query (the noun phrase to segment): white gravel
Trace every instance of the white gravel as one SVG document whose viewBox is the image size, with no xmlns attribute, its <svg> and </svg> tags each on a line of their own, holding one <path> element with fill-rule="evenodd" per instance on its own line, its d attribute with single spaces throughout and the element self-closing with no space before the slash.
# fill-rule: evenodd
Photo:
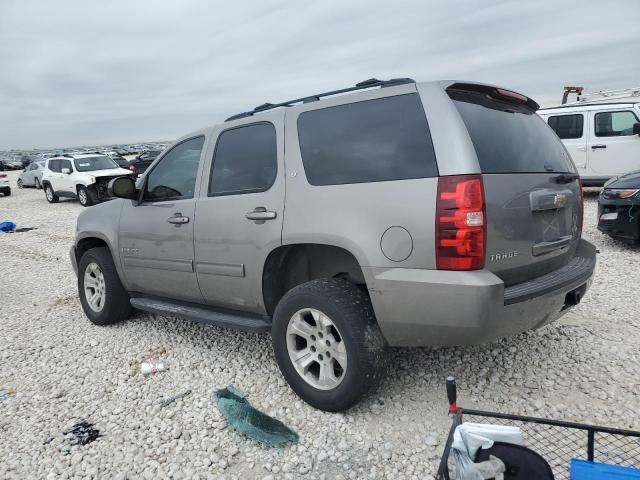
<svg viewBox="0 0 640 480">
<path fill-rule="evenodd" d="M 435 473 L 448 428 L 444 379 L 449 374 L 456 374 L 461 405 L 522 414 L 534 414 L 640 430 L 640 364 L 640 296 L 638 292 L 640 251 L 614 241 L 596 231 L 596 196 L 587 195 L 585 236 L 601 249 L 596 280 L 583 303 L 554 325 L 507 340 L 476 347 L 428 349 L 393 349 L 389 377 L 380 391 L 346 414 L 329 414 L 314 410 L 298 399 L 284 382 L 275 364 L 268 336 L 236 333 L 163 316 L 142 315 L 114 327 L 96 327 L 87 321 L 79 305 L 75 278 L 68 259 L 76 218 L 82 207 L 74 200 L 49 206 L 42 191 L 14 189 L 12 197 L 0 199 L 0 219 L 39 229 L 26 233 L 0 235 L 0 387 L 16 387 L 17 395 L 0 401 L 0 478 L 365 478 L 431 478 Z M 260 447 L 229 429 L 210 399 L 213 390 L 232 384 L 244 391 L 255 406 L 285 422 L 300 434 L 300 444 L 279 451 Z M 62 430 L 82 419 L 94 424 L 104 436 L 89 445 L 70 447 L 63 441 Z M 144 377 L 136 369 L 148 354 L 170 362 L 170 370 Z M 161 410 L 158 400 L 192 388 L 191 395 Z M 10 173 L 13 187 L 18 173 Z"/>
</svg>

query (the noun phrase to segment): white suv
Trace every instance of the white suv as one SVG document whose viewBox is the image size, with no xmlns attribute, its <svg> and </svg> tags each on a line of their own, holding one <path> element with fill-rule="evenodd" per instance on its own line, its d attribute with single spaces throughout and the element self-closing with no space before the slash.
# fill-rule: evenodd
<svg viewBox="0 0 640 480">
<path fill-rule="evenodd" d="M 110 179 L 122 176 L 131 176 L 129 171 L 119 167 L 109 156 L 92 153 L 90 154 L 78 154 L 58 156 L 47 160 L 42 179 L 42 183 L 47 201 L 51 203 L 57 203 L 60 197 L 78 198 L 82 206 L 90 206 L 107 198 L 107 185 Z"/>
</svg>

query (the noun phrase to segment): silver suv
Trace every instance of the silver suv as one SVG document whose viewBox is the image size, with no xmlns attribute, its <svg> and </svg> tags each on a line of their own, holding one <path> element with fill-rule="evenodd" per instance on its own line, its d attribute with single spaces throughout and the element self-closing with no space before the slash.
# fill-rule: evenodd
<svg viewBox="0 0 640 480">
<path fill-rule="evenodd" d="M 78 217 L 76 242 L 71 253 L 83 309 L 91 321 L 102 326 L 128 318 L 133 308 L 244 330 L 271 332 L 275 357 L 286 380 L 300 397 L 317 408 L 333 412 L 349 408 L 383 379 L 387 346 L 473 345 L 547 325 L 580 301 L 591 281 L 595 266 L 595 247 L 581 238 L 583 208 L 581 182 L 562 142 L 535 112 L 539 105 L 526 96 L 494 86 L 456 82 L 416 83 L 409 79 L 382 81 L 372 79 L 350 88 L 276 104 L 266 104 L 179 139 L 154 161 L 137 185 L 128 177 L 110 181 L 110 194 L 121 199 L 98 205 Z"/>
</svg>

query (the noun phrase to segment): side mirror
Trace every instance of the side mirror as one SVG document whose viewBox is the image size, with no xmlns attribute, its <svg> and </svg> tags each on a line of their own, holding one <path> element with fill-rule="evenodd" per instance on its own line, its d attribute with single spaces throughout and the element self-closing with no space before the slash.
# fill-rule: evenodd
<svg viewBox="0 0 640 480">
<path fill-rule="evenodd" d="M 633 126 L 633 134 L 636 135 L 640 135 L 640 123 L 635 123 Z"/>
<path fill-rule="evenodd" d="M 61 171 L 61 173 L 66 174 L 70 174 L 71 172 L 72 171 L 68 168 L 62 168 Z"/>
<path fill-rule="evenodd" d="M 137 195 L 137 191 L 136 186 L 134 182 L 131 178 L 127 177 L 119 177 L 111 180 L 108 184 L 107 192 L 109 196 L 119 198 L 132 199 L 136 199 Z"/>
</svg>

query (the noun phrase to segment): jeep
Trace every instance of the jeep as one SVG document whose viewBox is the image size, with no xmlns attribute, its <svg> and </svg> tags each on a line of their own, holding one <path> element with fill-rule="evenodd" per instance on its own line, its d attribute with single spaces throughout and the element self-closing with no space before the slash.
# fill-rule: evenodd
<svg viewBox="0 0 640 480">
<path fill-rule="evenodd" d="M 126 169 L 119 167 L 117 163 L 108 156 L 97 153 L 82 153 L 80 154 L 71 154 L 54 157 L 47 160 L 42 176 L 42 183 L 47 201 L 51 203 L 57 203 L 60 197 L 77 198 L 84 208 L 107 199 L 107 185 L 110 180 L 121 175 L 130 176 L 130 172 Z"/>
<path fill-rule="evenodd" d="M 91 322 L 102 326 L 129 318 L 132 308 L 246 331 L 271 333 L 274 353 L 281 372 L 294 391 L 311 406 L 328 411 L 342 411 L 354 405 L 383 380 L 388 346 L 432 346 L 477 344 L 543 327 L 579 303 L 589 287 L 596 263 L 594 246 L 581 239 L 583 202 L 580 179 L 566 149 L 550 127 L 536 113 L 537 103 L 522 94 L 490 85 L 453 81 L 417 83 L 410 79 L 370 80 L 352 87 L 273 104 L 265 104 L 179 139 L 157 158 L 136 185 L 130 177 L 110 180 L 109 193 L 116 198 L 79 215 L 76 240 L 69 255 L 77 275 L 81 306 Z"/>
</svg>

